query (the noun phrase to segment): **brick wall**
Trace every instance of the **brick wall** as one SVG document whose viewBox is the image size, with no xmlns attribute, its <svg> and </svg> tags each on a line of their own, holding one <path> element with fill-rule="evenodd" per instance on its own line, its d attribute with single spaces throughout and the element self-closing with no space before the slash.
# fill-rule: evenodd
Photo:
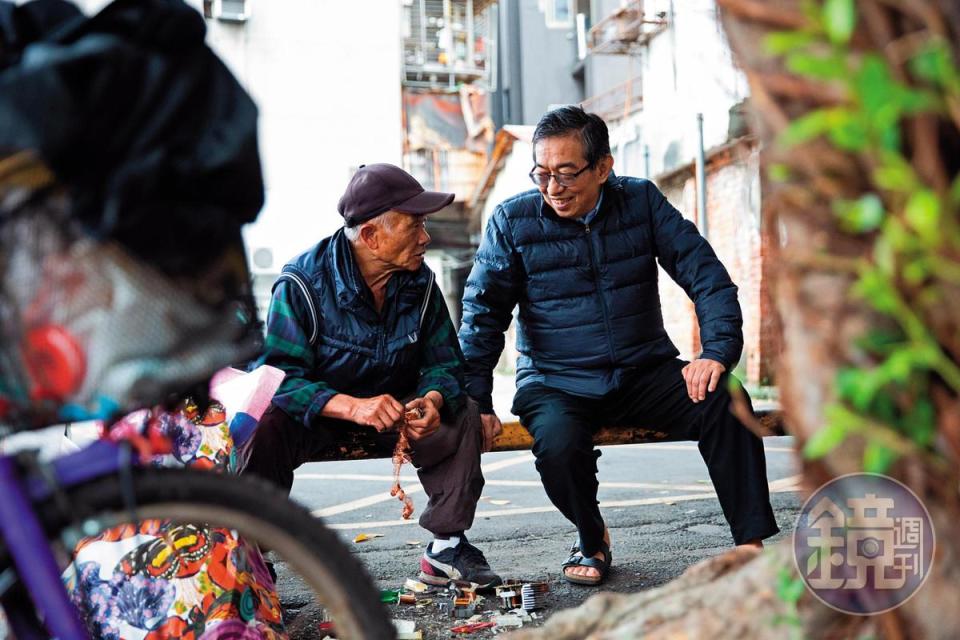
<svg viewBox="0 0 960 640">
<path fill-rule="evenodd" d="M 766 260 L 773 243 L 767 230 L 762 229 L 760 211 L 759 154 L 753 143 L 741 142 L 711 155 L 707 164 L 707 238 L 739 288 L 739 297 L 744 319 L 744 351 L 741 361 L 742 375 L 752 384 L 772 382 L 772 371 L 776 348 L 776 329 L 768 287 L 770 265 Z M 700 351 L 698 330 L 693 306 L 682 289 L 661 270 L 660 291 L 666 329 L 684 358 L 689 358 Z M 673 173 L 658 181 L 658 185 L 670 201 L 690 220 L 697 224 L 696 180 L 691 166 Z"/>
</svg>

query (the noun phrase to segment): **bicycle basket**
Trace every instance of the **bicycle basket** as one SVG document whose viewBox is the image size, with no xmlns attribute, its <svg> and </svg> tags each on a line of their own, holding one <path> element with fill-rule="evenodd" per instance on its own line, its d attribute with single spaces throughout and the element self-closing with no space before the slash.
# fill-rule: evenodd
<svg viewBox="0 0 960 640">
<path fill-rule="evenodd" d="M 58 422 L 109 417 L 122 411 L 148 406 L 205 378 L 223 366 L 250 356 L 255 348 L 256 331 L 250 331 L 256 316 L 250 304 L 248 273 L 238 229 L 235 242 L 228 244 L 215 259 L 205 258 L 203 270 L 184 278 L 164 274 L 138 259 L 116 241 L 95 239 L 70 218 L 68 197 L 36 157 L 23 153 L 0 160 L 0 423 L 15 430 L 40 427 Z"/>
</svg>

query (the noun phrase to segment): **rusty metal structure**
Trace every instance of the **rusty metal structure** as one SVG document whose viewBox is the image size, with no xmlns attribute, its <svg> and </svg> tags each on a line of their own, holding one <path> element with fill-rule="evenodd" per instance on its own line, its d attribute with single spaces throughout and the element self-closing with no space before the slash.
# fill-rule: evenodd
<svg viewBox="0 0 960 640">
<path fill-rule="evenodd" d="M 632 0 L 594 25 L 587 34 L 587 45 L 591 54 L 624 55 L 635 55 L 654 37 L 667 29 L 668 23 L 664 15 L 660 14 L 651 19 L 645 14 L 642 0 Z"/>
<path fill-rule="evenodd" d="M 604 120 L 614 120 L 626 117 L 642 108 L 643 104 L 642 77 L 638 75 L 601 93 L 584 100 L 581 104 L 584 110 L 600 115 Z"/>
</svg>

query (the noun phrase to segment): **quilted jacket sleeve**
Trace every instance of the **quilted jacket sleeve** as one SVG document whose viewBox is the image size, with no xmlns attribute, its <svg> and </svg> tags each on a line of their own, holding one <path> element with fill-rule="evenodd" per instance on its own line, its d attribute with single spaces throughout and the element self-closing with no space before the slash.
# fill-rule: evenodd
<svg viewBox="0 0 960 640">
<path fill-rule="evenodd" d="M 682 216 L 653 184 L 647 182 L 647 197 L 651 213 L 655 248 L 659 263 L 684 290 L 694 303 L 700 329 L 702 352 L 700 357 L 718 361 L 730 370 L 739 361 L 743 346 L 742 314 L 737 295 L 738 289 L 708 242 L 699 232 L 694 224 Z"/>
<path fill-rule="evenodd" d="M 466 362 L 465 375 L 468 394 L 478 402 L 482 413 L 492 413 L 492 372 L 504 347 L 504 333 L 509 326 L 514 308 L 517 304 L 520 278 L 517 255 L 509 235 L 507 217 L 499 206 L 489 220 L 465 287 L 462 320 L 459 337 Z"/>
</svg>

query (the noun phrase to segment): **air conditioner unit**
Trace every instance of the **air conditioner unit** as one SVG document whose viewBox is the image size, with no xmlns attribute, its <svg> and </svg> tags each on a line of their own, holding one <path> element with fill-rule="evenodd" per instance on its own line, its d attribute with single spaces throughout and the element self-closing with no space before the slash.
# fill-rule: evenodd
<svg viewBox="0 0 960 640">
<path fill-rule="evenodd" d="M 240 23 L 245 22 L 249 19 L 250 15 L 249 6 L 249 0 L 214 0 L 213 5 L 213 16 L 219 20 L 227 22 L 236 22 Z"/>
</svg>

